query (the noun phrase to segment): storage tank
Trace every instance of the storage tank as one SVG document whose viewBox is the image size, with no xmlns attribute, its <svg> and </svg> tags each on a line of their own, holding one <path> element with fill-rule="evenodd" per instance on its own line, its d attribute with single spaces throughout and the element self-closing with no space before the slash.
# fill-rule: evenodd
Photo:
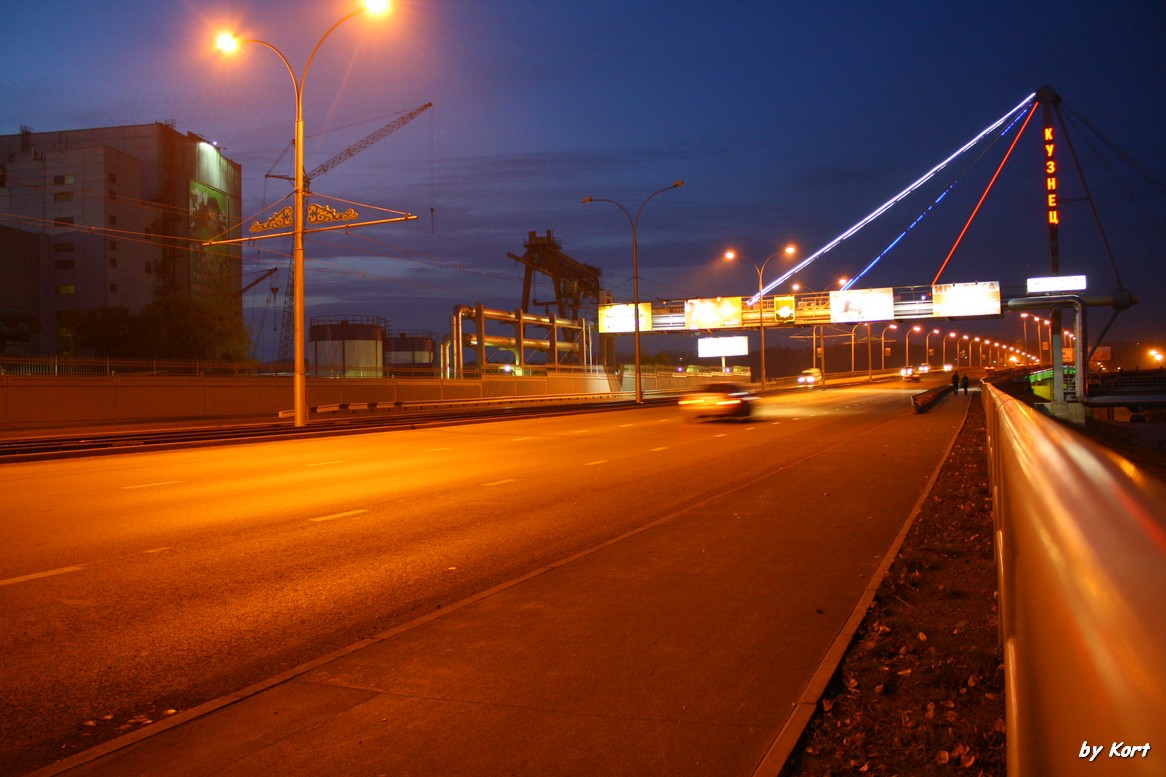
<svg viewBox="0 0 1166 777">
<path fill-rule="evenodd" d="M 383 345 L 388 327 L 388 320 L 374 316 L 324 316 L 311 318 L 309 332 L 310 352 L 314 369 L 313 374 L 318 377 L 351 378 L 379 378 L 383 376 Z"/>
<path fill-rule="evenodd" d="M 436 333 L 431 331 L 413 330 L 403 330 L 392 334 L 384 340 L 384 360 L 386 373 L 399 375 L 418 374 L 435 374 L 437 369 Z"/>
</svg>

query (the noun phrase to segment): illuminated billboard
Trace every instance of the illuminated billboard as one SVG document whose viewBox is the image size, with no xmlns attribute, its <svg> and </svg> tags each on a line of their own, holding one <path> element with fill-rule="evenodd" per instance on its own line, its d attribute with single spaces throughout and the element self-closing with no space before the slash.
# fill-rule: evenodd
<svg viewBox="0 0 1166 777">
<path fill-rule="evenodd" d="M 1001 314 L 1000 282 L 983 282 L 943 284 L 932 286 L 933 304 L 933 315 L 937 317 L 981 316 L 997 316 Z"/>
<path fill-rule="evenodd" d="M 685 304 L 685 329 L 695 329 L 738 328 L 742 326 L 742 297 L 718 297 L 714 298 L 688 300 Z"/>
<path fill-rule="evenodd" d="M 619 303 L 615 304 L 601 304 L 598 308 L 598 329 L 600 333 L 634 333 L 636 324 L 632 314 L 635 307 L 634 303 Z M 650 302 L 640 302 L 639 307 L 639 325 L 640 331 L 652 331 L 652 314 Z"/>
<path fill-rule="evenodd" d="M 842 290 L 830 292 L 830 319 L 832 323 L 848 323 L 889 321 L 894 320 L 894 293 L 892 288 L 888 288 Z"/>
<path fill-rule="evenodd" d="M 785 323 L 792 323 L 794 319 L 796 307 L 794 296 L 779 296 L 774 298 L 774 307 L 775 317 L 778 322 Z"/>
<path fill-rule="evenodd" d="M 714 357 L 743 356 L 748 354 L 748 338 L 744 336 L 732 336 L 728 337 L 720 337 L 698 338 L 698 357 Z"/>
<path fill-rule="evenodd" d="M 1086 276 L 1082 275 L 1067 276 L 1037 277 L 1027 279 L 1027 290 L 1028 294 L 1074 291 L 1084 291 L 1087 287 Z"/>
</svg>

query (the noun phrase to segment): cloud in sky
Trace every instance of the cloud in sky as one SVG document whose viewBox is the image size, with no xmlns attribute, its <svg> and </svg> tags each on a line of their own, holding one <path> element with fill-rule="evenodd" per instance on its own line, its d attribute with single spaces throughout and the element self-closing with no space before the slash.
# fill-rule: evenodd
<svg viewBox="0 0 1166 777">
<path fill-rule="evenodd" d="M 630 228 L 623 214 L 606 203 L 581 204 L 583 195 L 619 200 L 634 214 L 644 197 L 680 178 L 686 186 L 656 197 L 645 209 L 638 230 L 644 296 L 747 294 L 757 287 L 753 267 L 717 265 L 726 246 L 757 262 L 791 240 L 807 255 L 825 244 L 944 158 L 1032 91 L 1047 83 L 1159 181 L 1166 179 L 1166 149 L 1160 141 L 1166 110 L 1166 6 L 1160 3 L 1008 2 L 777 3 L 761 0 L 717 4 L 644 0 L 396 0 L 391 18 L 343 25 L 321 46 L 305 87 L 309 168 L 410 109 L 432 100 L 435 108 L 313 183 L 320 193 L 418 214 L 417 222 L 373 228 L 361 235 L 309 237 L 308 310 L 383 315 L 404 328 L 444 329 L 453 304 L 518 305 L 522 273 L 505 254 L 520 253 L 528 231 L 554 230 L 568 256 L 603 269 L 603 281 L 620 299 L 630 296 Z M 292 4 L 270 0 L 164 3 L 128 0 L 97 4 L 44 0 L 11 8 L 0 48 L 0 133 L 174 120 L 178 129 L 218 140 L 245 169 L 244 198 L 249 213 L 287 193 L 288 183 L 264 178 L 292 135 L 292 91 L 289 76 L 274 54 L 254 45 L 228 60 L 211 50 L 212 34 L 230 20 L 246 35 L 270 41 L 301 68 L 318 37 L 353 4 L 341 1 Z M 1041 221 L 1039 137 L 1030 129 L 947 269 L 953 279 L 1023 283 L 1024 274 L 1048 269 L 1048 242 Z M 1129 336 L 1151 327 L 1166 336 L 1159 227 L 1148 226 L 1082 138 L 1076 145 L 1125 282 L 1146 300 L 1121 320 Z M 1000 159 L 993 150 L 869 277 L 873 284 L 929 284 Z M 806 281 L 819 287 L 865 266 L 929 206 L 960 168 L 954 169 L 806 270 Z M 1066 272 L 1085 267 L 1101 294 L 1114 280 L 1080 189 L 1066 202 L 1061 244 Z M 1134 177 L 1126 182 L 1164 223 L 1162 193 Z M 249 272 L 281 258 L 278 246 L 245 248 Z"/>
</svg>

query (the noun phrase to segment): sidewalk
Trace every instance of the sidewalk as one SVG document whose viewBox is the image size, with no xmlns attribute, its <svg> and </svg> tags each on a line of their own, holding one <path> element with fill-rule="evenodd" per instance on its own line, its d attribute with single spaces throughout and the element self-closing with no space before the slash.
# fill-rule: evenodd
<svg viewBox="0 0 1166 777">
<path fill-rule="evenodd" d="M 967 398 L 946 398 L 926 415 L 907 414 L 840 447 L 727 493 L 721 493 L 611 542 L 267 681 L 48 767 L 35 774 L 104 775 L 373 775 L 732 775 L 775 774 L 801 723 L 779 736 L 793 716 L 803 722 L 859 621 L 915 510 L 963 422 Z M 906 487 L 888 487 L 893 472 Z"/>
</svg>

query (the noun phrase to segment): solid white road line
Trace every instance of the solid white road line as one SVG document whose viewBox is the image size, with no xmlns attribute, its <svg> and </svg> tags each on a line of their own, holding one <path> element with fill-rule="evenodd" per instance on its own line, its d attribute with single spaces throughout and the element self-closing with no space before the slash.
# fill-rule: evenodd
<svg viewBox="0 0 1166 777">
<path fill-rule="evenodd" d="M 309 520 L 313 522 L 319 522 L 332 520 L 360 514 L 367 512 L 369 511 L 366 509 L 357 509 L 310 519 Z"/>
</svg>

